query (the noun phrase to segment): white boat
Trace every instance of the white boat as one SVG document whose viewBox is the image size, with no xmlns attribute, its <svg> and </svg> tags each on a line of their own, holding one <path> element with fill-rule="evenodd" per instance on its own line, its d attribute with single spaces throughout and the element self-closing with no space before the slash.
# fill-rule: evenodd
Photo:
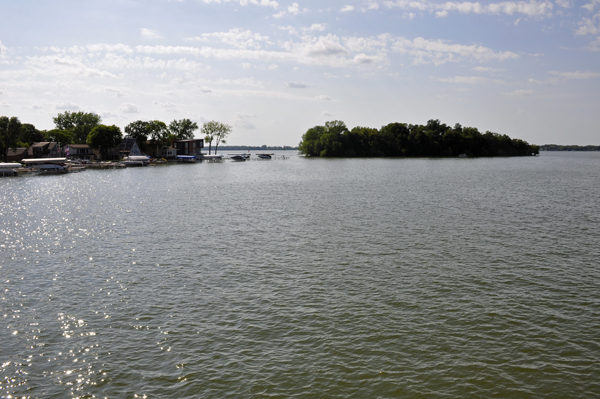
<svg viewBox="0 0 600 399">
<path fill-rule="evenodd" d="M 36 158 L 34 159 L 24 159 L 22 162 L 25 167 L 33 168 L 43 173 L 65 173 L 69 171 L 70 166 L 69 161 L 65 158 Z"/>
<path fill-rule="evenodd" d="M 128 167 L 141 166 L 146 166 L 149 164 L 150 160 L 151 159 L 147 156 L 127 156 L 129 157 L 124 157 L 122 161 L 120 161 L 120 163 Z"/>
<path fill-rule="evenodd" d="M 19 163 L 0 163 L 0 176 L 16 176 L 18 173 L 17 169 L 22 167 L 23 166 Z"/>
<path fill-rule="evenodd" d="M 200 158 L 205 160 L 208 162 L 210 162 L 217 163 L 222 161 L 223 157 L 222 155 L 204 155 Z"/>
</svg>

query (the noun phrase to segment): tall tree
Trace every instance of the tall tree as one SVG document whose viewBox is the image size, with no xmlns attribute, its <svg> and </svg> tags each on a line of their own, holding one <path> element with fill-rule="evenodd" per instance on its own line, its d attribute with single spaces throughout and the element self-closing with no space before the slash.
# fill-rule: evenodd
<svg viewBox="0 0 600 399">
<path fill-rule="evenodd" d="M 15 149 L 17 145 L 20 129 L 22 124 L 17 117 L 13 117 L 9 118 L 5 116 L 0 116 L 0 152 L 2 155 L 4 162 L 7 162 L 7 155 L 9 149 Z"/>
<path fill-rule="evenodd" d="M 48 131 L 43 131 L 46 140 L 52 142 L 56 142 L 61 148 L 65 145 L 72 143 L 72 133 L 68 130 L 53 129 Z"/>
<path fill-rule="evenodd" d="M 154 149 L 156 156 L 160 156 L 160 148 L 169 144 L 169 131 L 166 124 L 163 121 L 153 120 L 148 123 L 148 130 L 150 138 L 150 141 Z"/>
<path fill-rule="evenodd" d="M 150 134 L 149 122 L 139 120 L 130 123 L 126 126 L 124 130 L 128 137 L 135 139 L 141 151 L 145 151 L 146 143 Z"/>
<path fill-rule="evenodd" d="M 35 142 L 41 142 L 45 140 L 44 134 L 40 131 L 36 129 L 34 125 L 27 123 L 23 123 L 20 128 L 19 137 L 18 141 L 28 146 L 29 146 Z"/>
<path fill-rule="evenodd" d="M 198 128 L 197 122 L 193 122 L 189 119 L 185 118 L 178 121 L 174 119 L 169 125 L 169 131 L 174 135 L 176 139 L 194 139 L 194 133 Z"/>
<path fill-rule="evenodd" d="M 101 118 L 98 114 L 92 113 L 86 113 L 81 111 L 77 112 L 73 112 L 65 111 L 64 113 L 60 113 L 55 117 L 53 119 L 57 129 L 71 132 L 72 140 L 78 144 L 85 144 L 88 136 L 92 129 L 100 124 Z"/>
<path fill-rule="evenodd" d="M 217 152 L 219 143 L 226 144 L 226 138 L 231 132 L 232 128 L 230 125 L 219 122 L 215 120 L 203 123 L 203 125 L 201 129 L 201 133 L 205 136 L 205 140 L 209 143 L 209 156 L 211 153 L 212 142 L 215 141 L 216 142 L 215 155 Z"/>
<path fill-rule="evenodd" d="M 120 128 L 114 125 L 110 126 L 104 125 L 99 125 L 94 127 L 88 136 L 87 143 L 93 148 L 100 149 L 101 155 L 103 159 L 106 159 L 107 151 L 112 148 L 116 148 L 122 141 L 122 134 Z"/>
</svg>

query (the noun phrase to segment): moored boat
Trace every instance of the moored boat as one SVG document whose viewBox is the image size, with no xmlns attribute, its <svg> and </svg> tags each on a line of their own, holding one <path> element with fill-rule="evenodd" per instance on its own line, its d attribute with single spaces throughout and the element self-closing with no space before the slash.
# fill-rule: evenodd
<svg viewBox="0 0 600 399">
<path fill-rule="evenodd" d="M 67 173 L 70 168 L 70 164 L 67 158 L 35 158 L 33 159 L 24 159 L 22 162 L 24 166 L 28 168 L 32 168 L 42 173 L 54 174 L 61 173 Z"/>
<path fill-rule="evenodd" d="M 22 167 L 23 166 L 19 163 L 0 163 L 0 176 L 14 176 L 18 175 L 18 169 Z"/>
<path fill-rule="evenodd" d="M 150 159 L 148 156 L 127 156 L 129 157 L 124 157 L 122 161 L 120 163 L 128 167 L 143 166 L 148 166 Z"/>
<path fill-rule="evenodd" d="M 190 155 L 180 155 L 176 156 L 176 158 L 177 161 L 183 163 L 194 163 L 199 162 L 198 158 L 196 156 Z"/>
</svg>

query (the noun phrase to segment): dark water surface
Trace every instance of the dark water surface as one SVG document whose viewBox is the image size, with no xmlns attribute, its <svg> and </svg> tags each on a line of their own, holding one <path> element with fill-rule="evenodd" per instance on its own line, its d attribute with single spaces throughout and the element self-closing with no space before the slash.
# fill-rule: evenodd
<svg viewBox="0 0 600 399">
<path fill-rule="evenodd" d="M 258 162 L 185 165 L 93 171 L 59 176 L 3 178 L 0 183 L 0 397 L 51 398 L 127 398 L 326 397 L 529 398 L 600 397 L 600 153 L 542 153 L 541 157 L 482 159 L 292 159 Z"/>
</svg>

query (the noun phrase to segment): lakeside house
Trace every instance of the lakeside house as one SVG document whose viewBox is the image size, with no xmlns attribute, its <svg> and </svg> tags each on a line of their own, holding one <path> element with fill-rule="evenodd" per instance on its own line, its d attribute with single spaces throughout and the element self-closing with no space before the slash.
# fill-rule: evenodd
<svg viewBox="0 0 600 399">
<path fill-rule="evenodd" d="M 68 144 L 61 148 L 56 142 L 35 142 L 28 148 L 8 149 L 7 162 L 19 162 L 24 159 L 39 158 L 55 158 L 65 156 L 70 159 L 94 161 L 102 159 L 99 149 L 93 149 L 89 144 Z M 171 147 L 154 148 L 148 143 L 149 155 L 155 157 L 160 157 L 174 159 L 178 155 L 189 155 L 201 157 L 204 146 L 204 139 L 189 139 L 185 140 L 175 140 Z M 142 156 L 146 155 L 141 150 L 137 142 L 134 138 L 124 137 L 118 147 L 108 150 L 104 160 L 119 160 L 129 156 Z"/>
<path fill-rule="evenodd" d="M 204 148 L 204 139 L 187 139 L 185 140 L 175 140 L 171 146 L 153 147 L 151 143 L 148 141 L 146 147 L 149 154 L 154 157 L 170 158 L 174 158 L 178 155 L 191 155 L 201 157 L 202 155 L 202 148 Z"/>
<path fill-rule="evenodd" d="M 47 158 L 62 157 L 62 151 L 57 142 L 35 142 L 28 149 L 26 158 Z"/>
<path fill-rule="evenodd" d="M 73 159 L 84 160 L 95 160 L 95 154 L 92 148 L 87 144 L 69 144 L 65 146 L 65 153 L 66 157 Z"/>
<path fill-rule="evenodd" d="M 19 147 L 17 148 L 9 148 L 7 154 L 7 162 L 20 162 L 25 158 L 27 157 L 28 149 L 27 147 Z"/>
<path fill-rule="evenodd" d="M 176 140 L 173 145 L 177 151 L 177 155 L 189 155 L 200 156 L 202 155 L 201 151 L 204 146 L 204 139 L 188 139 L 186 140 Z"/>
</svg>

